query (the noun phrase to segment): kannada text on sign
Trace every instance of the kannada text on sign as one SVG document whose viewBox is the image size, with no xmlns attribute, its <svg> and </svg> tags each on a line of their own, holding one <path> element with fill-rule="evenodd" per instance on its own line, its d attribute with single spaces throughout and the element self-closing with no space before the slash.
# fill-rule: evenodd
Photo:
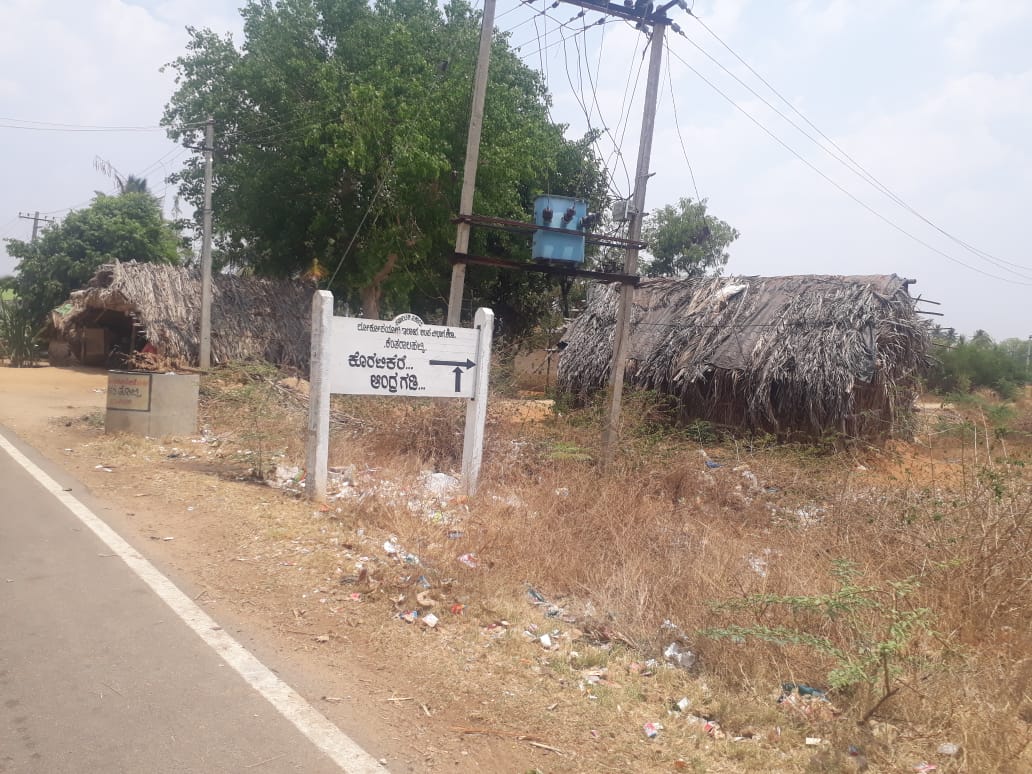
<svg viewBox="0 0 1032 774">
<path fill-rule="evenodd" d="M 109 374 L 106 407 L 110 409 L 130 411 L 149 411 L 151 394 L 151 374 L 117 373 L 113 372 Z"/>
<path fill-rule="evenodd" d="M 334 318 L 335 351 L 344 353 L 331 364 L 331 379 L 337 391 L 353 394 L 407 395 L 425 397 L 472 397 L 473 380 L 469 371 L 475 367 L 477 332 L 473 329 L 424 325 L 410 317 L 402 321 L 370 321 L 357 318 Z"/>
</svg>

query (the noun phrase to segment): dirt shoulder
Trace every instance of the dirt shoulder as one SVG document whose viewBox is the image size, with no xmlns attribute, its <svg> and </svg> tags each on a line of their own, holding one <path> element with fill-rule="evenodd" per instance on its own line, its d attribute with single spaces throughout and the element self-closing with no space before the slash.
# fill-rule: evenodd
<svg viewBox="0 0 1032 774">
<path fill-rule="evenodd" d="M 324 566 L 307 561 L 313 552 L 309 536 L 286 534 L 298 520 L 324 518 L 304 503 L 260 484 L 230 478 L 198 451 L 197 438 L 154 440 L 102 434 L 107 374 L 101 370 L 40 367 L 27 369 L 0 368 L 0 424 L 83 483 L 88 495 L 104 504 L 103 517 L 260 658 L 279 673 L 311 703 L 394 771 L 525 771 L 536 766 L 549 770 L 548 752 L 507 738 L 459 734 L 452 729 L 469 721 L 448 708 L 448 687 L 428 685 L 426 671 L 419 669 L 420 639 L 430 634 L 370 611 L 368 616 Z"/>
</svg>

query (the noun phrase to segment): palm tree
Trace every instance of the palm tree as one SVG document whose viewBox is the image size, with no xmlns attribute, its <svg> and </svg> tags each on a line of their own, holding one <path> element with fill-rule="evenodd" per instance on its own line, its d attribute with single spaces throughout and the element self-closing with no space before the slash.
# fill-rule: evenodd
<svg viewBox="0 0 1032 774">
<path fill-rule="evenodd" d="M 119 177 L 116 178 L 120 194 L 139 193 L 150 194 L 146 178 L 139 178 L 131 174 L 123 180 Z"/>
<path fill-rule="evenodd" d="M 94 160 L 94 167 L 103 174 L 114 179 L 120 195 L 135 193 L 141 193 L 150 195 L 148 184 L 146 178 L 141 178 L 131 174 L 125 176 L 109 162 L 97 156 Z"/>
<path fill-rule="evenodd" d="M 995 343 L 987 331 L 980 329 L 975 331 L 971 339 L 971 345 L 984 348 L 989 348 L 993 347 Z"/>
</svg>

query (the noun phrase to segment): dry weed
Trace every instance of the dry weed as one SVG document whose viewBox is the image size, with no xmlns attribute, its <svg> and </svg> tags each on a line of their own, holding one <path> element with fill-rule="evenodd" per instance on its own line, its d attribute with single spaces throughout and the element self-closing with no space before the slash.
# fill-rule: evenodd
<svg viewBox="0 0 1032 774">
<path fill-rule="evenodd" d="M 417 580 L 423 575 L 440 606 L 463 605 L 469 629 L 456 625 L 441 664 L 458 695 L 469 698 L 488 690 L 483 681 L 527 683 L 544 698 L 554 696 L 567 731 L 555 731 L 555 719 L 527 709 L 506 709 L 527 728 L 547 729 L 569 743 L 604 729 L 583 763 L 606 761 L 613 770 L 668 770 L 675 759 L 704 771 L 716 761 L 724 769 L 855 771 L 850 745 L 887 770 L 932 758 L 943 741 L 958 744 L 959 754 L 938 759 L 943 770 L 1016 771 L 1029 764 L 1032 711 L 1032 492 L 1020 458 L 1029 448 L 1012 442 L 1006 463 L 977 435 L 974 450 L 956 436 L 920 434 L 920 445 L 828 453 L 827 449 L 723 438 L 704 428 L 665 432 L 651 406 L 628 418 L 619 463 L 605 475 L 597 470 L 598 407 L 560 411 L 549 422 L 514 422 L 492 415 L 480 493 L 472 501 L 451 495 L 429 504 L 414 495 L 427 472 L 456 470 L 461 456 L 462 402 L 347 399 L 335 406 L 349 420 L 336 425 L 331 465 L 357 471 L 353 498 L 340 501 L 349 526 L 397 541 L 420 562 L 418 569 L 391 566 L 374 580 L 395 600 L 396 611 L 419 606 Z M 838 653 L 858 657 L 889 642 L 885 667 L 858 677 L 827 696 L 835 710 L 777 705 L 782 683 L 824 687 L 843 658 L 803 637 L 785 646 L 748 637 L 716 641 L 697 632 L 732 625 L 786 627 L 833 644 Z M 532 620 L 545 628 L 552 619 L 527 604 L 528 586 L 553 604 L 563 632 L 575 632 L 554 655 L 535 652 L 518 630 Z M 247 443 L 232 379 L 211 386 L 211 415 L 217 432 Z M 296 429 L 279 433 L 272 420 L 297 423 L 297 411 L 278 399 L 259 408 L 270 437 L 263 447 L 301 462 Z M 665 712 L 681 694 L 747 743 L 719 743 Z M 831 572 L 835 562 L 848 562 L 860 593 L 842 610 L 775 604 L 774 599 L 824 599 L 843 585 Z M 697 654 L 699 662 L 692 673 L 662 668 L 663 650 L 675 639 Z M 644 748 L 639 724 L 659 716 L 669 727 Z M 576 689 L 589 669 L 607 669 L 613 684 Z M 901 631 L 900 616 L 927 610 L 927 625 Z M 641 678 L 640 665 L 652 657 L 660 663 L 653 678 Z M 502 619 L 512 626 L 503 638 L 484 633 Z M 801 741 L 817 735 L 831 742 L 815 751 Z M 476 557 L 476 570 L 458 561 L 460 554 Z M 753 600 L 730 611 L 717 603 Z M 490 720 L 470 712 L 470 723 Z"/>
</svg>

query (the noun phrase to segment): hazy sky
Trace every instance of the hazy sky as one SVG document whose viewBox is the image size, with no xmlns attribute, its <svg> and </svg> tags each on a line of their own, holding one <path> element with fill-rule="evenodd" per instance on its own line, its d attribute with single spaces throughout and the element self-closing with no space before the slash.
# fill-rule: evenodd
<svg viewBox="0 0 1032 774">
<path fill-rule="evenodd" d="M 647 199 L 648 208 L 699 195 L 709 200 L 710 211 L 741 231 L 726 271 L 739 274 L 894 273 L 919 280 L 911 292 L 942 303 L 943 323 L 968 334 L 982 327 L 998 339 L 1031 335 L 1032 260 L 1023 231 L 1032 192 L 1032 3 L 1027 0 L 890 0 L 842 1 L 698 0 L 693 17 L 675 8 L 671 14 L 687 37 L 670 34 Z M 37 210 L 57 218 L 89 203 L 94 190 L 111 191 L 113 181 L 94 168 L 99 157 L 125 174 L 146 176 L 157 194 L 185 154 L 155 128 L 174 85 L 158 68 L 184 51 L 186 24 L 231 32 L 239 42 L 238 0 L 0 0 L 0 236 L 28 238 L 32 223 L 16 216 Z M 599 149 L 609 162 L 616 190 L 626 194 L 636 157 L 645 71 L 643 34 L 620 22 L 589 26 L 602 15 L 591 11 L 578 20 L 576 6 L 498 0 L 496 28 L 507 31 L 529 65 L 542 70 L 556 99 L 552 115 L 578 136 L 590 125 L 608 132 Z M 831 151 L 827 153 L 764 103 L 762 97 Z M 784 103 L 734 56 L 744 59 L 791 104 Z M 143 127 L 136 131 L 86 131 L 87 126 Z M 0 275 L 12 272 L 14 262 L 2 253 Z M 760 95 L 753 94 L 718 65 L 722 65 Z M 168 209 L 176 192 L 164 191 Z"/>
</svg>

